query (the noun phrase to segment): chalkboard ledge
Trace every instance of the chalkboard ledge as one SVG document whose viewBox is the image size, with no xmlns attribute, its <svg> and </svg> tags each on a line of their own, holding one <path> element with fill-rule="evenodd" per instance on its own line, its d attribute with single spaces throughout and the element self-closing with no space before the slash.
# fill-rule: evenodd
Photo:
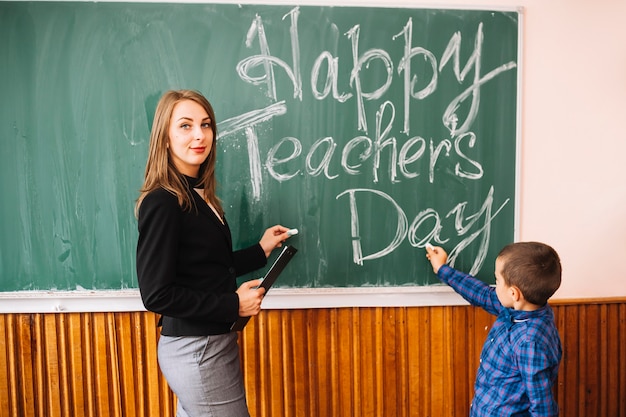
<svg viewBox="0 0 626 417">
<path fill-rule="evenodd" d="M 60 291 L 34 291 L 0 292 L 0 313 L 62 313 L 85 312 L 112 312 L 135 311 L 146 311 L 141 301 L 138 289 L 129 289 L 127 290 L 96 290 Z"/>
<path fill-rule="evenodd" d="M 339 308 L 346 307 L 380 307 L 466 305 L 468 304 L 450 288 L 442 285 L 429 286 L 312 288 L 273 288 L 264 299 L 262 308 L 267 309 Z M 128 290 L 36 291 L 4 292 L 0 294 L 0 313 L 52 313 L 145 311 L 137 289 Z"/>
<path fill-rule="evenodd" d="M 462 305 L 469 305 L 466 301 L 449 287 L 444 285 L 427 286 L 374 287 L 344 287 L 322 288 L 275 288 L 270 291 L 263 301 L 262 308 L 268 309 L 332 308 L 353 307 L 398 307 L 429 306 Z"/>
</svg>

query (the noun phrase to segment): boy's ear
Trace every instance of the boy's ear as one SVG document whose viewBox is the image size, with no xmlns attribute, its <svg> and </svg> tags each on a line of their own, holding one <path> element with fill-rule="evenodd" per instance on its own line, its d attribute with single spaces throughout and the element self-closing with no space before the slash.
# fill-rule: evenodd
<svg viewBox="0 0 626 417">
<path fill-rule="evenodd" d="M 509 291 L 512 298 L 516 303 L 524 298 L 522 293 L 520 289 L 516 286 L 510 286 L 508 290 Z"/>
</svg>

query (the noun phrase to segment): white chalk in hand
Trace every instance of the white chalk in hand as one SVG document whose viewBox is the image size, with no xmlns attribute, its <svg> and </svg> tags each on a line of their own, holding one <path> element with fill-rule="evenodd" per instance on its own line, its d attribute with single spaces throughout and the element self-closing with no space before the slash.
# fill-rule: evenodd
<svg viewBox="0 0 626 417">
<path fill-rule="evenodd" d="M 293 236 L 298 234 L 299 233 L 297 228 L 293 228 L 295 229 L 291 229 L 287 231 L 288 236 Z"/>
<path fill-rule="evenodd" d="M 432 244 L 428 243 L 426 243 L 425 246 L 427 249 L 434 250 L 434 246 Z"/>
</svg>

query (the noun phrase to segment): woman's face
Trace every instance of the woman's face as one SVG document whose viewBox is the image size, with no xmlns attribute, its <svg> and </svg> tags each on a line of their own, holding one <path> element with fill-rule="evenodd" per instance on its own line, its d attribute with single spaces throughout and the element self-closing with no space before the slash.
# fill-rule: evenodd
<svg viewBox="0 0 626 417">
<path fill-rule="evenodd" d="M 169 140 L 168 145 L 171 158 L 177 168 L 181 173 L 191 177 L 197 177 L 199 172 L 200 165 L 205 161 L 211 150 L 213 143 L 213 132 L 211 128 L 211 121 L 205 109 L 199 104 L 191 100 L 184 100 L 175 105 L 170 121 L 169 136 Z"/>
</svg>

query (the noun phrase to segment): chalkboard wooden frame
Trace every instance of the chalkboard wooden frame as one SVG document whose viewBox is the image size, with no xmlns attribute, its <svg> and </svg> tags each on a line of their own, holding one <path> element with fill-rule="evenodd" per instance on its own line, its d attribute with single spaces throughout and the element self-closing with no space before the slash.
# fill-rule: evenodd
<svg viewBox="0 0 626 417">
<path fill-rule="evenodd" d="M 311 294 L 319 294 L 326 298 L 331 294 L 339 294 L 339 298 L 347 302 L 353 294 L 354 298 L 350 302 L 354 304 L 358 299 L 362 299 L 364 304 L 376 305 L 385 299 L 390 297 L 389 294 L 404 294 L 408 293 L 421 294 L 436 294 L 435 299 L 442 299 L 441 304 L 455 304 L 460 301 L 455 297 L 448 298 L 449 292 L 446 288 L 442 290 L 430 284 L 426 287 L 409 285 L 391 286 L 383 284 L 382 286 L 366 284 L 364 288 L 358 285 L 354 288 L 332 287 L 277 288 L 272 291 L 277 295 L 273 298 L 268 297 L 266 304 L 271 308 L 280 308 L 281 304 L 288 307 L 292 299 L 303 298 L 309 299 Z M 519 167 L 519 142 L 521 125 L 520 114 L 521 93 L 520 89 L 521 69 L 521 40 L 522 18 L 521 9 L 517 8 L 514 10 L 518 13 L 517 40 L 517 49 L 516 110 L 515 167 L 514 226 L 513 234 L 516 240 L 518 231 L 519 207 L 518 173 Z M 16 293 L 9 291 L 0 294 L 0 298 L 4 299 L 21 300 L 28 299 L 45 300 L 44 304 L 49 305 L 51 299 L 56 299 L 63 291 L 47 290 L 42 291 L 20 291 Z M 101 295 L 105 298 L 111 296 L 109 289 L 103 290 L 88 291 L 85 300 L 92 299 Z M 116 291 L 120 294 L 131 294 L 130 299 L 135 291 L 131 288 Z M 70 291 L 72 300 L 79 299 L 82 291 Z M 128 303 L 128 307 L 119 306 L 123 310 L 128 308 L 137 309 L 135 301 Z M 54 310 L 60 311 L 65 308 L 61 304 L 55 304 Z M 78 304 L 70 309 L 81 309 Z M 288 226 L 302 228 L 298 225 L 288 224 Z M 330 305 L 322 301 L 319 306 Z M 228 126 L 221 125 L 223 132 Z M 412 302 L 406 302 L 402 305 L 410 305 Z"/>
</svg>

